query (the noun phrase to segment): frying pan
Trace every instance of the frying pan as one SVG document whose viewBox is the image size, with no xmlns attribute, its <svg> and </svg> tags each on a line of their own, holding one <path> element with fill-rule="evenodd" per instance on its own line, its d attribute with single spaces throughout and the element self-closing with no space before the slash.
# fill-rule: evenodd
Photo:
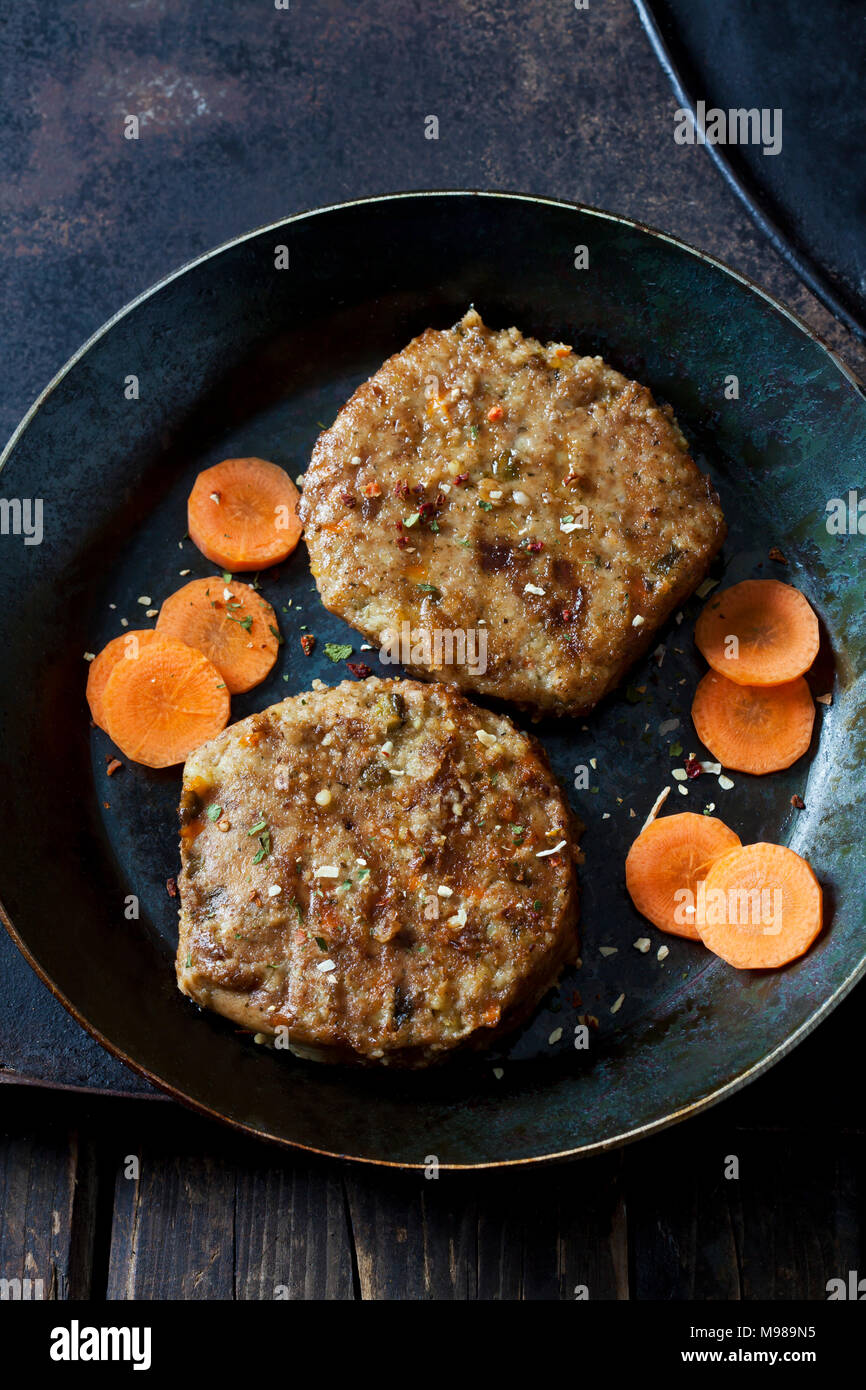
<svg viewBox="0 0 866 1390">
<path fill-rule="evenodd" d="M 243 236 L 189 264 L 123 309 L 70 360 L 28 413 L 3 455 L 0 485 L 7 534 L 0 535 L 0 895 L 5 924 L 27 959 L 84 1027 L 121 1059 L 178 1098 L 249 1132 L 313 1151 L 392 1165 L 462 1167 L 523 1163 L 607 1149 L 700 1111 L 767 1069 L 825 1016 L 864 972 L 861 817 L 863 793 L 864 545 L 860 535 L 828 531 L 828 503 L 847 498 L 862 473 L 866 402 L 847 371 L 793 315 L 731 269 L 665 235 L 595 209 L 519 195 L 458 192 L 387 196 L 305 213 Z M 165 886 L 178 870 L 176 827 L 179 775 L 126 764 L 109 779 L 110 742 L 88 722 L 85 657 L 128 625 L 146 625 L 140 598 L 156 607 L 183 579 L 214 571 L 185 537 L 185 500 L 197 471 L 227 456 L 259 455 L 301 474 L 314 441 L 358 383 L 423 328 L 451 324 L 473 302 L 488 322 L 597 353 L 672 404 L 699 465 L 717 484 L 731 532 L 713 574 L 723 585 L 749 576 L 784 577 L 804 590 L 822 619 L 822 650 L 810 681 L 834 702 L 819 705 L 812 751 L 789 771 L 761 779 L 735 774 L 730 790 L 704 775 L 665 810 L 716 808 L 744 840 L 778 840 L 807 855 L 825 887 L 826 928 L 808 955 L 780 972 L 736 972 L 693 943 L 663 937 L 634 912 L 623 886 L 624 855 L 660 789 L 671 783 L 671 742 L 702 754 L 689 720 L 690 697 L 703 668 L 692 641 L 695 601 L 657 637 L 665 657 L 649 656 L 588 719 L 545 720 L 533 727 L 586 827 L 582 879 L 582 961 L 546 998 L 529 1026 L 497 1051 L 412 1074 L 323 1067 L 265 1049 L 177 993 L 173 972 L 177 904 Z M 232 702 L 235 719 L 324 679 L 330 685 L 348 674 L 325 657 L 324 643 L 360 638 L 319 604 L 303 543 L 289 562 L 260 580 L 279 617 L 286 644 L 267 684 Z M 15 533 L 16 501 L 42 502 L 41 543 Z M 574 1047 L 576 1021 L 591 1017 L 591 1047 Z M 313 658 L 301 654 L 302 629 L 319 638 Z M 576 767 L 592 767 L 589 789 L 575 791 Z"/>
</svg>

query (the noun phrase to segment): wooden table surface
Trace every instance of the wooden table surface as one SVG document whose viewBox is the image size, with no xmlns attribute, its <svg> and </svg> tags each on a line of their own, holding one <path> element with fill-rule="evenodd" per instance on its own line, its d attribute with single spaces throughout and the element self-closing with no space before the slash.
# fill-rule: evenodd
<svg viewBox="0 0 866 1390">
<path fill-rule="evenodd" d="M 207 6 L 96 0 L 59 12 L 52 0 L 37 0 L 4 16 L 4 96 L 0 138 L 6 173 L 0 219 L 3 308 L 1 429 L 6 434 L 67 355 L 111 313 L 157 278 L 221 240 L 296 210 L 369 193 L 416 187 L 499 187 L 581 200 L 660 226 L 728 260 L 792 306 L 862 375 L 865 350 L 820 306 L 760 237 L 701 149 L 672 143 L 674 101 L 628 0 L 591 0 L 589 8 L 463 0 L 445 8 L 393 3 L 384 11 L 339 0 L 276 11 L 250 0 L 221 4 L 219 25 Z M 688 1299 L 825 1298 L 827 1280 L 863 1267 L 863 1113 L 857 1069 L 862 988 L 773 1072 L 707 1115 L 608 1156 L 571 1164 L 438 1177 L 317 1160 L 247 1141 L 162 1099 L 124 1099 L 24 1084 L 43 1018 L 58 1007 L 46 992 L 25 1029 L 0 1040 L 0 1278 L 42 1280 L 44 1297 L 108 1299 L 575 1299 Z M 142 112 L 142 140 L 124 142 L 121 123 L 126 111 Z M 423 141 L 423 120 L 439 115 L 440 141 Z"/>
</svg>

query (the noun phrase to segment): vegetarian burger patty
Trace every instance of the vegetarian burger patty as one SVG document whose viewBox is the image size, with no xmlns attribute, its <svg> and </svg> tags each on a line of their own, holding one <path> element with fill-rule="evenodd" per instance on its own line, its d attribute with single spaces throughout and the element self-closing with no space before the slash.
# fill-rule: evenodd
<svg viewBox="0 0 866 1390">
<path fill-rule="evenodd" d="M 505 718 L 477 708 L 450 687 L 372 678 L 296 696 L 239 722 L 191 754 L 185 766 L 181 813 L 180 929 L 176 975 L 182 992 L 255 1032 L 282 1036 L 293 1050 L 322 1060 L 395 1062 L 422 1067 L 458 1045 L 485 1045 L 526 1017 L 576 951 L 575 833 L 569 810 L 539 745 Z"/>
<path fill-rule="evenodd" d="M 654 631 L 700 582 L 727 531 L 717 496 L 693 462 L 671 410 L 657 405 L 649 391 L 594 357 L 578 357 L 565 345 L 543 345 L 513 329 L 492 332 L 472 309 L 453 329 L 425 331 L 361 385 L 317 443 L 306 475 L 300 510 L 316 582 L 325 605 L 380 645 L 386 632 L 408 633 L 414 645 L 399 654 L 408 670 L 543 711 L 584 713 L 599 701 L 650 642 Z M 461 650 L 434 643 L 434 632 L 475 631 L 487 624 L 486 671 L 479 660 L 447 665 Z M 415 640 L 426 631 L 428 647 Z"/>
</svg>

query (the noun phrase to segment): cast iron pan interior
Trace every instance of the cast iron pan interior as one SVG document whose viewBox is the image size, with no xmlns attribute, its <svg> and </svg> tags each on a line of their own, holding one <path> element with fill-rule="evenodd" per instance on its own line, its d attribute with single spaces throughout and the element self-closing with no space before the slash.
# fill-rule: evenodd
<svg viewBox="0 0 866 1390">
<path fill-rule="evenodd" d="M 863 859 L 858 812 L 866 758 L 858 716 L 864 664 L 863 539 L 827 533 L 825 506 L 862 478 L 865 401 L 833 359 L 792 317 L 731 272 L 668 238 L 602 213 L 515 195 L 439 194 L 374 199 L 301 216 L 242 238 L 175 275 L 120 314 L 61 372 L 12 441 L 0 481 L 2 496 L 44 499 L 44 543 L 0 536 L 0 760 L 0 895 L 16 941 L 77 1018 L 113 1051 L 180 1098 L 259 1134 L 314 1150 L 393 1164 L 495 1165 L 588 1151 L 668 1124 L 724 1095 L 776 1059 L 841 997 L 863 970 Z M 702 665 L 691 642 L 695 603 L 659 637 L 667 655 L 641 663 L 630 685 L 585 720 L 547 721 L 536 727 L 584 822 L 583 961 L 547 999 L 533 1023 L 504 1050 L 416 1075 L 323 1068 L 263 1049 L 179 995 L 172 970 L 177 911 L 165 883 L 176 871 L 177 775 L 128 766 L 107 779 L 108 738 L 88 726 L 83 655 L 144 616 L 138 597 L 158 603 L 182 581 L 178 571 L 215 572 L 185 538 L 185 500 L 197 471 L 227 455 L 256 454 L 302 473 L 315 438 L 360 381 L 426 325 L 450 325 L 473 301 L 490 324 L 568 341 L 648 383 L 677 413 L 698 461 L 719 486 L 731 533 L 716 572 L 723 582 L 781 572 L 767 556 L 778 545 L 790 562 L 783 575 L 802 587 L 822 617 L 824 641 L 813 688 L 835 692 L 832 707 L 819 706 L 813 752 L 787 773 L 759 780 L 736 774 L 730 792 L 706 776 L 669 801 L 669 811 L 715 805 L 744 839 L 779 839 L 808 854 L 825 886 L 829 925 L 809 956 L 779 973 L 736 973 L 691 943 L 663 938 L 632 910 L 622 882 L 624 854 L 658 792 L 670 779 L 672 741 L 701 753 L 687 716 Z M 268 684 L 233 702 L 235 718 L 322 680 L 345 677 L 322 653 L 326 640 L 360 641 L 318 603 L 303 544 L 281 572 L 263 576 L 263 591 L 279 613 L 286 644 Z M 573 1047 L 575 1021 L 584 1013 L 599 1019 L 588 1053 Z M 574 767 L 595 758 L 590 791 L 574 792 Z M 313 659 L 300 653 L 301 623 L 319 638 Z M 575 270 L 575 246 L 588 246 L 590 269 Z M 289 247 L 289 270 L 275 269 L 277 247 Z M 724 398 L 729 375 L 739 377 L 739 400 Z M 680 718 L 678 734 L 659 735 L 661 721 Z M 139 378 L 139 400 L 125 398 L 129 376 Z M 653 940 L 648 955 L 632 947 L 642 934 Z"/>
</svg>

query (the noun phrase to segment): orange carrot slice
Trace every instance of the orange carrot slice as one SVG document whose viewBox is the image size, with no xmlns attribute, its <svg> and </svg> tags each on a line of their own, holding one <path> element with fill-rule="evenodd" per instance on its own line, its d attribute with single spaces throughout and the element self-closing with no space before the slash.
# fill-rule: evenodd
<svg viewBox="0 0 866 1390">
<path fill-rule="evenodd" d="M 128 759 L 153 768 L 167 767 L 183 761 L 192 750 L 219 733 L 228 723 L 231 697 L 219 672 L 203 654 L 170 637 L 161 637 L 142 647 L 136 660 L 119 660 L 110 674 L 102 697 L 108 735 Z"/>
<path fill-rule="evenodd" d="M 710 599 L 697 620 L 695 631 L 696 643 L 710 666 L 722 675 L 738 684 L 770 686 L 788 682 L 801 675 L 813 664 L 819 650 L 819 627 L 817 617 L 804 595 L 794 587 L 776 580 L 748 580 L 733 586 Z"/>
<path fill-rule="evenodd" d="M 258 570 L 281 562 L 294 550 L 302 533 L 302 525 L 297 515 L 298 491 L 286 472 L 271 462 L 254 457 L 229 459 L 199 473 L 188 501 L 188 530 L 193 543 L 212 562 L 232 571 Z"/>
<path fill-rule="evenodd" d="M 735 849 L 713 862 L 706 877 L 703 910 L 696 918 L 701 939 L 710 950 L 738 969 L 762 969 L 779 967 L 802 955 L 818 936 L 822 925 L 822 889 L 808 861 L 786 847 L 765 842 Z"/>
<path fill-rule="evenodd" d="M 638 836 L 629 850 L 625 868 L 627 889 L 637 910 L 662 931 L 698 941 L 699 935 L 694 923 L 696 886 L 699 879 L 705 878 L 711 863 L 741 844 L 739 837 L 718 818 L 694 813 L 681 813 L 653 820 Z"/>
<path fill-rule="evenodd" d="M 102 729 L 106 730 L 103 696 L 110 675 L 118 661 L 125 658 L 137 659 L 140 648 L 154 639 L 155 629 L 147 630 L 129 630 L 112 639 L 93 660 L 89 667 L 86 691 L 86 696 L 94 723 Z"/>
<path fill-rule="evenodd" d="M 698 736 L 715 758 L 727 768 L 759 775 L 788 768 L 809 749 L 816 711 L 807 682 L 801 677 L 781 685 L 770 687 L 739 685 L 711 670 L 698 683 L 692 707 L 692 720 Z"/>
<path fill-rule="evenodd" d="M 274 610 L 252 587 L 237 580 L 228 582 L 220 578 L 202 578 L 190 582 L 165 600 L 157 621 L 157 630 L 161 635 L 173 637 L 200 651 L 217 667 L 231 694 L 250 690 L 266 678 L 276 661 L 280 639 Z"/>
</svg>

